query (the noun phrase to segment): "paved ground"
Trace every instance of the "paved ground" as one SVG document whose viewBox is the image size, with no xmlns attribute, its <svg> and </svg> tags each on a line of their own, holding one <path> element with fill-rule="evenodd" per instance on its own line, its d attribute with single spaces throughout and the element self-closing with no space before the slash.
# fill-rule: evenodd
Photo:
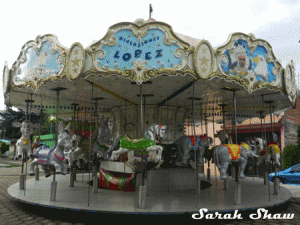
<svg viewBox="0 0 300 225">
<path fill-rule="evenodd" d="M 14 183 L 19 182 L 20 166 L 20 162 L 16 161 L 11 161 L 6 159 L 0 158 L 0 225 L 31 224 L 48 224 L 46 225 L 55 224 L 63 225 L 66 224 L 99 224 L 103 223 L 108 224 L 120 222 L 125 223 L 144 223 L 148 221 L 151 222 L 159 222 L 163 219 L 169 223 L 181 221 L 189 223 L 194 222 L 203 224 L 207 224 L 212 222 L 222 224 L 284 224 L 300 224 L 300 200 L 293 198 L 292 201 L 282 206 L 273 209 L 269 209 L 269 213 L 294 213 L 294 218 L 291 220 L 273 220 L 269 219 L 261 220 L 251 220 L 247 214 L 243 215 L 244 220 L 221 220 L 217 221 L 207 220 L 194 220 L 190 214 L 182 215 L 160 216 L 162 215 L 144 215 L 140 216 L 134 215 L 120 215 L 105 213 L 100 213 L 60 210 L 52 209 L 25 204 L 12 199 L 7 193 L 7 188 Z M 295 191 L 295 186 L 291 187 L 296 196 L 300 191 Z"/>
</svg>

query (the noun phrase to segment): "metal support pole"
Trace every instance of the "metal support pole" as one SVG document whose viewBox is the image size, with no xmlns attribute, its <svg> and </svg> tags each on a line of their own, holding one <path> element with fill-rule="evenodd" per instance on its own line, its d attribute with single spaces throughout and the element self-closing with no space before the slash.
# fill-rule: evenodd
<svg viewBox="0 0 300 225">
<path fill-rule="evenodd" d="M 237 136 L 237 130 L 236 119 L 237 109 L 236 100 L 236 96 L 235 92 L 236 92 L 234 89 L 233 94 L 233 99 L 234 113 L 234 122 L 235 134 L 236 144 L 238 143 Z"/>
<path fill-rule="evenodd" d="M 40 167 L 36 166 L 35 171 L 35 180 L 39 180 L 39 168 Z"/>
<path fill-rule="evenodd" d="M 207 171 L 207 180 L 210 181 L 211 173 L 210 166 L 210 162 L 207 158 L 207 166 L 208 164 Z M 205 115 L 205 128 L 206 132 L 205 130 L 206 136 L 206 141 L 208 141 L 208 128 L 207 119 L 208 115 Z M 204 149 L 207 150 L 209 149 Z"/>
<path fill-rule="evenodd" d="M 224 182 L 224 190 L 228 190 L 228 179 L 225 179 Z"/>
<path fill-rule="evenodd" d="M 196 190 L 196 195 L 199 195 L 201 192 L 201 183 L 200 166 L 201 166 L 199 162 L 197 148 L 195 151 L 195 166 Z M 192 110 L 193 118 L 192 116 L 193 121 L 193 125 L 194 129 L 193 130 L 194 140 L 196 140 L 195 123 L 195 106 L 194 108 L 195 102 L 195 85 L 193 82 L 193 97 L 191 98 L 192 100 Z M 199 156 L 200 158 L 200 155 Z"/>
<path fill-rule="evenodd" d="M 71 165 L 70 166 L 70 187 L 74 187 L 74 172 L 73 167 L 75 166 Z"/>
<path fill-rule="evenodd" d="M 214 118 L 215 114 L 214 116 L 215 112 L 214 114 L 214 107 L 216 106 L 213 106 L 213 115 L 212 113 L 213 117 L 213 144 L 215 149 L 215 124 L 214 126 L 215 123 Z M 215 166 L 215 172 L 214 172 L 216 180 L 216 186 L 217 184 L 217 173 L 216 162 L 214 162 Z"/>
<path fill-rule="evenodd" d="M 274 195 L 278 195 L 279 193 L 279 188 L 280 184 L 279 183 L 279 179 L 276 177 L 275 176 L 273 183 L 274 181 Z"/>
<path fill-rule="evenodd" d="M 24 168 L 25 164 L 28 165 L 26 164 L 27 158 L 27 153 L 25 149 L 22 149 L 22 162 L 20 178 L 19 189 L 21 190 L 25 190 L 26 176 L 26 171 L 24 175 Z M 27 99 L 25 100 L 26 104 L 26 121 L 29 121 L 29 104 L 32 100 Z M 26 167 L 27 169 L 27 166 Z"/>
<path fill-rule="evenodd" d="M 144 129 L 144 125 L 143 110 L 143 104 L 142 89 L 142 83 L 140 86 L 140 100 L 141 114 L 141 136 L 143 135 Z"/>
<path fill-rule="evenodd" d="M 75 167 L 74 166 L 73 171 L 74 181 L 76 181 L 76 174 L 77 172 Z"/>
<path fill-rule="evenodd" d="M 238 162 L 234 162 L 233 165 L 235 169 L 235 205 L 240 205 L 241 203 L 241 184 L 239 180 L 238 169 Z"/>
<path fill-rule="evenodd" d="M 54 168 L 53 177 L 53 181 L 51 182 L 50 197 L 50 201 L 56 201 L 56 197 L 57 185 L 57 181 L 55 181 L 55 173 L 56 175 L 55 167 L 52 168 Z"/>
<path fill-rule="evenodd" d="M 223 131 L 225 132 L 226 131 L 225 116 L 225 108 L 226 104 L 220 104 L 221 108 L 222 106 L 223 121 Z M 228 179 L 227 179 L 225 180 L 224 181 L 224 190 L 228 190 Z"/>
<path fill-rule="evenodd" d="M 93 191 L 94 193 L 98 193 L 98 183 L 97 164 L 96 162 L 97 158 L 97 154 L 95 151 L 93 154 L 93 172 L 92 181 L 93 179 Z M 95 109 L 94 113 L 95 119 L 95 130 L 98 131 L 98 100 L 102 100 L 104 98 L 100 97 L 98 98 L 94 98 L 95 102 Z"/>
<path fill-rule="evenodd" d="M 147 196 L 146 186 L 140 186 L 139 189 L 139 208 L 142 209 L 146 208 L 146 194 Z"/>
<path fill-rule="evenodd" d="M 58 139 L 58 112 L 59 108 L 58 110 L 59 106 L 59 91 L 57 91 L 57 95 L 56 108 L 56 114 L 55 127 L 56 125 L 55 130 L 55 144 L 57 147 Z"/>
<path fill-rule="evenodd" d="M 272 159 L 272 166 L 275 173 L 274 184 L 273 189 L 274 187 L 274 195 L 278 195 L 279 189 L 279 179 L 278 181 L 276 166 L 274 160 L 276 159 Z M 272 115 L 274 111 L 274 105 L 272 108 L 272 103 L 270 103 L 270 107 L 271 123 L 271 131 L 272 141 L 274 142 L 275 140 L 273 138 L 273 115 Z M 275 154 L 272 150 L 272 155 L 276 155 Z"/>
<path fill-rule="evenodd" d="M 263 135 L 263 114 L 262 116 L 263 112 L 264 111 L 258 111 L 259 115 L 260 113 L 261 125 L 261 136 L 262 140 L 264 140 Z M 259 178 L 259 166 L 256 166 L 257 170 L 257 175 Z M 264 182 L 266 185 L 265 174 L 264 176 Z"/>
</svg>

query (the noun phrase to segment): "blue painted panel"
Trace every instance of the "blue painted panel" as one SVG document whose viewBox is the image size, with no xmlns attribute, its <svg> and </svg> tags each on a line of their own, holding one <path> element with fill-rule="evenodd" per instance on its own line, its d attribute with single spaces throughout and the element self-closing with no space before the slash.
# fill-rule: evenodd
<svg viewBox="0 0 300 225">
<path fill-rule="evenodd" d="M 16 75 L 16 80 L 19 81 L 26 81 L 34 79 L 35 76 L 39 79 L 44 79 L 49 76 L 54 75 L 59 72 L 62 68 L 62 65 L 60 65 L 57 59 L 60 54 L 59 52 L 53 52 L 53 50 L 51 54 L 51 42 L 47 41 L 43 43 L 42 44 L 41 49 L 38 51 L 35 50 L 34 47 L 29 47 L 26 51 L 26 62 L 21 64 L 19 68 L 20 68 L 20 73 Z"/>
<path fill-rule="evenodd" d="M 221 67 L 223 71 L 236 76 L 244 77 L 252 73 L 255 77 L 257 81 L 265 81 L 270 83 L 276 81 L 276 75 L 272 71 L 274 67 L 274 63 L 268 63 L 266 59 L 267 51 L 263 46 L 257 46 L 253 52 L 251 56 L 251 54 L 246 41 L 240 39 L 234 43 L 236 49 L 236 53 L 232 53 L 228 50 L 224 52 L 228 59 L 226 62 L 221 61 Z"/>
<path fill-rule="evenodd" d="M 131 30 L 122 30 L 116 33 L 117 44 L 111 47 L 106 45 L 101 49 L 105 51 L 105 56 L 103 59 L 97 58 L 98 64 L 102 67 L 110 69 L 120 68 L 124 70 L 131 69 L 135 62 L 139 59 L 148 61 L 146 65 L 148 69 L 156 69 L 160 67 L 163 62 L 165 68 L 171 68 L 177 65 L 180 65 L 182 60 L 183 60 L 183 56 L 177 59 L 174 54 L 179 47 L 175 44 L 169 45 L 171 46 L 163 44 L 164 33 L 158 29 L 148 30 L 147 36 L 146 34 L 141 40 L 141 42 L 138 41 L 138 38 L 133 35 Z"/>
</svg>

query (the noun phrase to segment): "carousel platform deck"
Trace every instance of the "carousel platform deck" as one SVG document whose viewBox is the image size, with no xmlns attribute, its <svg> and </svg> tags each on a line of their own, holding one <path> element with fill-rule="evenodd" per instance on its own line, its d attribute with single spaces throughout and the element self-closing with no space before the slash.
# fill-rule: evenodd
<svg viewBox="0 0 300 225">
<path fill-rule="evenodd" d="M 39 181 L 27 176 L 25 191 L 19 189 L 19 182 L 10 186 L 7 191 L 11 197 L 19 201 L 40 206 L 62 209 L 66 209 L 93 212 L 104 212 L 130 214 L 168 214 L 197 213 L 202 208 L 206 208 L 211 212 L 228 212 L 236 210 L 254 210 L 260 208 L 268 208 L 281 205 L 289 201 L 292 196 L 291 191 L 281 185 L 278 196 L 273 194 L 273 183 L 270 183 L 270 200 L 268 193 L 268 185 L 264 185 L 264 179 L 248 177 L 241 181 L 242 196 L 240 205 L 234 205 L 234 181 L 231 177 L 228 182 L 228 190 L 224 190 L 224 181 L 220 180 L 219 177 L 211 176 L 210 182 L 211 186 L 201 190 L 200 195 L 196 195 L 195 186 L 191 177 L 194 171 L 189 169 L 177 170 L 179 169 L 162 169 L 158 170 L 149 171 L 147 185 L 148 194 L 146 200 L 146 206 L 143 210 L 138 207 L 139 201 L 139 186 L 141 183 L 141 174 L 137 174 L 137 187 L 135 192 L 130 192 L 116 191 L 105 189 L 98 189 L 98 193 L 93 193 L 92 187 L 86 183 L 92 178 L 87 174 L 77 174 L 77 178 L 74 184 L 74 187 L 70 187 L 70 175 L 56 175 L 57 186 L 56 201 L 50 201 L 50 190 L 52 177 L 46 178 L 41 175 Z M 177 172 L 183 174 L 186 176 L 179 176 Z"/>
</svg>

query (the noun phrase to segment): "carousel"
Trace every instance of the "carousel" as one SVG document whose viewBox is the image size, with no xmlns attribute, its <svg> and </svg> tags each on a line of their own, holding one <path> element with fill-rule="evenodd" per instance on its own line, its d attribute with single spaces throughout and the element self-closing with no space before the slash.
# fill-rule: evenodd
<svg viewBox="0 0 300 225">
<path fill-rule="evenodd" d="M 236 123 L 250 118 L 272 114 L 296 106 L 297 90 L 295 80 L 295 67 L 292 61 L 284 69 L 276 58 L 269 43 L 250 34 L 232 33 L 223 45 L 213 49 L 208 40 L 199 40 L 174 32 L 170 25 L 150 19 L 138 19 L 133 22 L 123 22 L 111 26 L 104 37 L 84 48 L 78 41 L 68 48 L 59 43 L 55 35 L 47 34 L 25 43 L 17 59 L 10 69 L 6 63 L 3 72 L 3 87 L 6 106 L 25 110 L 27 114 L 26 121 L 15 121 L 14 126 L 20 127 L 22 135 L 17 143 L 16 160 L 22 160 L 19 182 L 7 188 L 9 195 L 17 200 L 31 204 L 62 209 L 122 213 L 159 213 L 163 214 L 199 212 L 202 207 L 214 212 L 254 209 L 281 205 L 291 198 L 291 192 L 280 185 L 277 179 L 269 183 L 266 177 L 244 175 L 245 166 L 250 158 L 258 158 L 264 146 L 260 147 L 251 140 L 239 140 Z M 55 147 L 43 145 L 31 138 L 34 129 L 40 129 L 43 124 L 33 124 L 30 120 L 30 112 L 41 113 L 55 118 Z M 275 170 L 278 165 L 276 137 L 268 137 L 260 143 L 270 142 L 273 147 L 267 151 L 266 163 Z M 215 131 L 212 136 L 207 135 L 208 124 L 223 124 L 223 130 Z M 76 165 L 81 157 L 88 166 L 88 171 L 79 171 Z M 196 135 L 195 129 L 200 123 L 206 135 Z M 232 121 L 232 135 L 228 138 L 227 121 Z M 191 135 L 187 135 L 186 125 L 192 127 Z M 216 137 L 220 139 L 221 145 L 215 145 Z M 233 169 L 231 175 L 227 173 L 231 164 Z M 212 174 L 213 167 L 218 170 Z"/>
</svg>

